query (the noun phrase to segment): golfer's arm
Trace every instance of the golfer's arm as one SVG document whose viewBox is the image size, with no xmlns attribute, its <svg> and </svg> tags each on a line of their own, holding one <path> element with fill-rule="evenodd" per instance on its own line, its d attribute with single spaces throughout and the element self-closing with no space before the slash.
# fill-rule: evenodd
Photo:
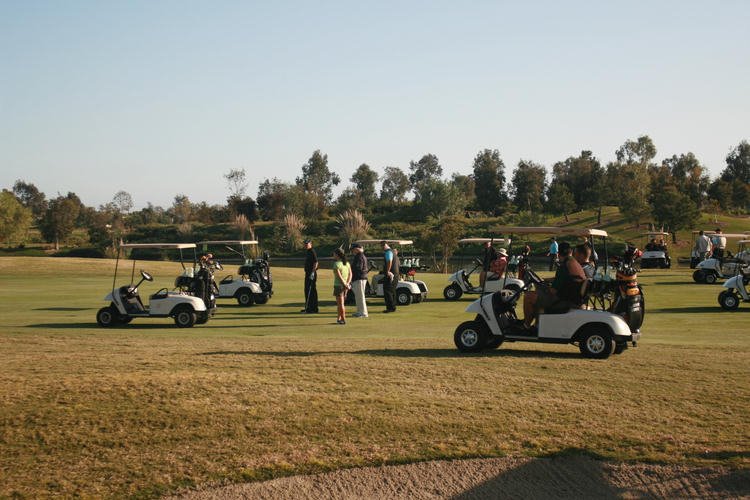
<svg viewBox="0 0 750 500">
<path fill-rule="evenodd" d="M 317 261 L 315 262 L 314 262 L 313 266 L 313 270 L 311 271 L 316 272 L 318 269 L 318 265 L 319 265 Z"/>
<path fill-rule="evenodd" d="M 336 269 L 335 272 L 337 276 L 339 281 L 342 283 L 346 284 L 345 281 L 342 276 L 339 269 Z"/>
<path fill-rule="evenodd" d="M 392 260 L 386 260 L 386 274 L 390 273 L 391 272 Z"/>
</svg>

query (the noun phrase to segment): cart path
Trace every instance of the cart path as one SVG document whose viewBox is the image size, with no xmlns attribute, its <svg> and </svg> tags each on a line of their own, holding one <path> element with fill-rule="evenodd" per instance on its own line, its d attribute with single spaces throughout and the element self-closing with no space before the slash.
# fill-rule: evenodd
<svg viewBox="0 0 750 500">
<path fill-rule="evenodd" d="M 655 499 L 750 499 L 750 470 L 734 470 L 721 467 L 691 467 L 675 465 L 632 464 L 603 462 L 584 457 L 563 457 L 545 459 L 513 458 L 477 459 L 426 462 L 407 465 L 357 468 L 315 475 L 283 478 L 263 482 L 238 484 L 183 493 L 165 500 L 222 500 L 375 499 L 402 500 L 452 499 L 459 500 L 522 499 L 611 499 L 630 500 Z"/>
</svg>

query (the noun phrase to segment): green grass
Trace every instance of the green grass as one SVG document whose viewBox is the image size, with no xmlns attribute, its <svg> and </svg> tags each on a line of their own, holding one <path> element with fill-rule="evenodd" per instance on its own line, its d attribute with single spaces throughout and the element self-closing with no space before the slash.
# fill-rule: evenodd
<svg viewBox="0 0 750 500">
<path fill-rule="evenodd" d="M 719 309 L 716 298 L 722 287 L 693 284 L 688 269 L 642 272 L 648 310 L 640 345 L 606 361 L 584 360 L 576 347 L 507 343 L 499 350 L 472 356 L 458 353 L 451 338 L 456 325 L 472 316 L 464 311 L 470 299 L 453 304 L 442 300 L 445 275 L 424 275 L 431 292 L 427 303 L 401 308 L 396 315 L 381 315 L 382 301 L 370 301 L 370 319 L 350 319 L 347 326 L 337 326 L 328 272 L 319 285 L 322 315 L 302 316 L 301 270 L 274 268 L 276 294 L 267 305 L 243 309 L 226 300 L 216 319 L 191 329 L 177 329 L 170 320 L 135 320 L 130 326 L 105 330 L 96 327 L 94 316 L 111 284 L 112 260 L 7 257 L 0 259 L 0 471 L 0 498 L 155 498 L 178 487 L 213 482 L 251 480 L 362 465 L 475 456 L 545 456 L 577 453 L 618 460 L 750 467 L 750 374 L 749 303 L 732 314 Z M 157 282 L 141 287 L 144 295 L 171 284 L 179 268 L 175 263 L 138 263 L 155 274 Z"/>
</svg>

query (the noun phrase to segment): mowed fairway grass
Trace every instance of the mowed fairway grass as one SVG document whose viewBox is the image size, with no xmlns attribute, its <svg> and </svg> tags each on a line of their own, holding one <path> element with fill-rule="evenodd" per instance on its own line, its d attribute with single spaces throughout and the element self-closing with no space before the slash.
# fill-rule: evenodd
<svg viewBox="0 0 750 500">
<path fill-rule="evenodd" d="M 95 325 L 95 316 L 112 284 L 113 261 L 102 260 L 6 257 L 0 265 L 0 498 L 155 498 L 185 486 L 260 479 L 346 467 L 447 458 L 495 456 L 550 456 L 575 453 L 616 460 L 750 467 L 750 303 L 733 313 L 721 311 L 716 298 L 722 287 L 693 284 L 688 269 L 644 271 L 639 277 L 646 295 L 647 314 L 640 346 L 603 361 L 584 359 L 576 347 L 518 343 L 477 355 L 460 354 L 452 343 L 455 326 L 473 317 L 464 311 L 472 298 L 449 304 L 441 297 L 446 275 L 424 274 L 431 293 L 426 303 L 400 308 L 396 314 L 382 315 L 382 300 L 370 301 L 370 319 L 350 319 L 347 326 L 336 325 L 330 271 L 324 270 L 320 283 L 321 315 L 302 316 L 302 270 L 273 268 L 276 294 L 267 305 L 243 308 L 224 300 L 215 319 L 191 329 L 176 329 L 171 319 L 134 320 L 130 325 L 104 330 Z M 175 263 L 138 262 L 157 279 L 140 287 L 144 296 L 172 283 L 181 268 Z"/>
</svg>

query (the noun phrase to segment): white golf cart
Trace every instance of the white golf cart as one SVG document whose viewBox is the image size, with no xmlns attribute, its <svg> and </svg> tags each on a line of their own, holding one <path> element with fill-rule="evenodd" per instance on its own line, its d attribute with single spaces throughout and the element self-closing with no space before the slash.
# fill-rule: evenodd
<svg viewBox="0 0 750 500">
<path fill-rule="evenodd" d="M 670 233 L 659 231 L 648 232 L 641 234 L 644 238 L 644 250 L 640 258 L 640 265 L 641 269 L 654 268 L 666 269 L 671 267 L 671 259 L 668 252 L 665 238 L 669 237 Z"/>
<path fill-rule="evenodd" d="M 396 289 L 396 301 L 398 306 L 404 306 L 426 300 L 428 294 L 428 290 L 424 282 L 414 278 L 416 270 L 422 268 L 419 258 L 413 256 L 407 257 L 399 253 L 400 267 L 398 271 L 399 279 Z M 365 297 L 384 298 L 383 281 L 385 277 L 380 269 L 378 273 L 374 274 L 365 288 Z M 381 241 L 386 241 L 390 247 L 399 252 L 397 247 L 413 246 L 413 240 L 379 239 L 362 239 L 352 242 L 364 246 L 362 247 L 380 245 Z M 350 291 L 347 297 L 347 303 L 354 303 L 354 294 Z M 376 269 L 372 258 L 368 257 L 371 269 Z"/>
<path fill-rule="evenodd" d="M 144 249 L 179 250 L 182 264 L 182 251 L 186 249 L 196 249 L 195 245 L 191 243 L 147 243 L 145 244 L 121 244 L 118 249 L 112 291 L 103 299 L 110 304 L 97 312 L 97 323 L 103 327 L 109 327 L 119 323 L 124 324 L 129 323 L 133 318 L 172 317 L 176 325 L 182 328 L 191 327 L 197 323 L 205 323 L 208 319 L 208 311 L 204 302 L 201 298 L 163 288 L 149 296 L 149 306 L 144 306 L 138 288 L 144 281 L 153 281 L 153 277 L 146 271 L 140 270 L 141 280 L 134 285 L 136 259 L 133 259 L 130 284 L 116 288 L 117 274 L 121 251 L 129 249 Z"/>
<path fill-rule="evenodd" d="M 727 289 L 719 294 L 718 299 L 720 306 L 725 310 L 732 311 L 736 310 L 741 302 L 750 302 L 750 294 L 748 291 L 747 286 L 750 281 L 750 267 L 745 266 L 736 268 L 736 275 L 728 279 L 722 286 Z M 750 252 L 750 240 L 742 240 L 738 242 L 738 251 L 736 256 L 747 256 Z"/>
<path fill-rule="evenodd" d="M 746 286 L 750 283 L 750 268 L 746 267 L 738 267 L 736 275 L 728 279 L 722 286 L 728 290 L 722 291 L 718 297 L 718 301 L 721 307 L 725 310 L 732 311 L 736 310 L 741 302 L 750 302 L 750 294 Z M 738 255 L 747 255 L 750 247 L 750 240 L 742 240 L 738 242 Z"/>
<path fill-rule="evenodd" d="M 470 277 L 479 269 L 484 267 L 484 262 L 478 258 L 473 261 L 474 267 L 470 269 L 466 268 L 462 268 L 451 274 L 447 281 L 450 283 L 443 291 L 444 298 L 451 301 L 458 300 L 464 294 L 481 294 L 492 293 L 504 289 L 517 290 L 523 287 L 524 282 L 517 278 L 508 276 L 509 270 L 507 267 L 504 276 L 490 276 L 485 280 L 484 287 L 473 285 L 470 281 Z M 460 245 L 479 244 L 483 245 L 488 242 L 494 245 L 507 245 L 511 242 L 502 238 L 495 239 L 491 238 L 465 238 L 457 241 Z M 511 261 L 517 257 L 508 256 L 508 268 L 512 265 Z"/>
<path fill-rule="evenodd" d="M 239 256 L 243 263 L 238 270 L 239 277 L 235 278 L 231 274 L 218 281 L 219 298 L 235 298 L 240 306 L 251 306 L 255 304 L 266 304 L 273 293 L 271 276 L 268 264 L 268 254 L 264 252 L 263 256 L 259 258 L 253 258 L 245 253 L 245 246 L 255 247 L 259 244 L 256 240 L 212 240 L 198 242 L 198 245 L 203 245 L 205 250 L 209 246 L 221 246 Z M 239 250 L 233 248 L 233 246 L 241 248 Z"/>
<path fill-rule="evenodd" d="M 750 253 L 747 249 L 740 247 L 737 253 L 733 255 L 728 251 L 723 259 L 723 266 L 719 259 L 712 256 L 698 263 L 693 274 L 694 281 L 698 283 L 712 284 L 716 283 L 719 279 L 725 279 L 735 276 L 741 269 L 750 265 Z M 730 239 L 736 238 L 742 240 L 747 238 L 746 234 L 731 234 L 721 233 L 725 238 Z M 705 233 L 708 237 L 712 237 L 717 233 Z"/>
<path fill-rule="evenodd" d="M 581 353 L 586 357 L 604 359 L 614 353 L 619 354 L 626 349 L 629 341 L 635 346 L 641 335 L 640 330 L 632 331 L 622 316 L 601 310 L 587 309 L 575 309 L 540 312 L 536 325 L 526 330 L 514 311 L 521 294 L 533 287 L 545 286 L 542 279 L 527 266 L 524 276 L 526 283 L 522 289 L 517 291 L 503 290 L 490 295 L 483 296 L 472 303 L 465 311 L 476 314 L 475 319 L 460 324 L 454 334 L 454 342 L 461 352 L 478 352 L 484 349 L 498 348 L 503 342 L 530 342 L 564 344 L 578 344 Z M 610 278 L 606 248 L 607 233 L 603 230 L 580 228 L 519 228 L 501 227 L 494 230 L 502 234 L 522 233 L 556 235 L 559 241 L 561 236 L 588 238 L 595 236 L 604 238 L 604 257 L 605 267 L 596 272 Z M 584 282 L 581 287 L 582 300 L 585 295 L 589 282 Z"/>
</svg>

